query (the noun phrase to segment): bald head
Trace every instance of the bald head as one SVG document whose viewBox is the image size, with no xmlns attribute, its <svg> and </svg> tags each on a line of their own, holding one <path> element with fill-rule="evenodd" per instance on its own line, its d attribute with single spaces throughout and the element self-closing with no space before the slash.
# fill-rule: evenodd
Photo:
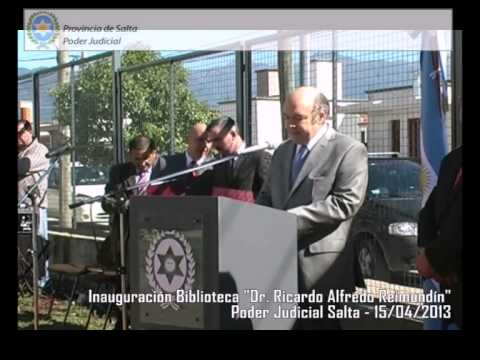
<svg viewBox="0 0 480 360">
<path fill-rule="evenodd" d="M 289 105 L 295 105 L 299 106 L 310 107 L 312 111 L 323 111 L 325 115 L 325 120 L 328 116 L 329 112 L 329 106 L 328 99 L 315 87 L 306 86 L 304 87 L 300 87 L 296 89 L 289 94 L 286 99 L 286 103 Z"/>
<path fill-rule="evenodd" d="M 190 156 L 195 160 L 197 160 L 207 155 L 210 149 L 210 145 L 205 140 L 205 136 L 206 124 L 198 122 L 194 125 L 189 132 L 187 139 L 187 150 Z"/>
<path fill-rule="evenodd" d="M 307 144 L 309 141 L 325 123 L 329 112 L 329 106 L 327 98 L 314 87 L 300 87 L 291 92 L 286 98 L 283 111 L 283 116 L 287 130 L 291 139 L 298 144 Z"/>
</svg>

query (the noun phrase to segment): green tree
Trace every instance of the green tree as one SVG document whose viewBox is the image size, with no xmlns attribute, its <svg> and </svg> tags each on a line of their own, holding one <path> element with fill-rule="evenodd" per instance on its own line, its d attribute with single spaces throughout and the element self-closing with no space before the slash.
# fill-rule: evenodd
<svg viewBox="0 0 480 360">
<path fill-rule="evenodd" d="M 112 70 L 110 61 L 106 59 L 83 65 L 74 80 L 75 132 L 75 143 L 77 147 L 77 160 L 85 164 L 108 166 L 112 164 L 113 154 L 112 148 L 114 129 L 112 114 Z M 124 119 L 128 119 L 124 131 L 124 140 L 126 144 L 136 134 L 146 134 L 154 139 L 161 152 L 168 152 L 170 143 L 170 64 L 166 63 L 122 74 L 122 111 Z M 177 151 L 183 151 L 185 147 L 185 139 L 189 129 L 197 121 L 208 122 L 219 114 L 197 99 L 188 87 L 188 72 L 179 64 L 174 65 L 175 76 L 175 142 Z M 64 84 L 56 87 L 53 92 L 56 102 L 56 115 L 60 124 L 69 124 L 71 120 L 71 84 Z M 122 67 L 151 62 L 158 59 L 152 51 L 129 51 L 122 56 Z"/>
</svg>

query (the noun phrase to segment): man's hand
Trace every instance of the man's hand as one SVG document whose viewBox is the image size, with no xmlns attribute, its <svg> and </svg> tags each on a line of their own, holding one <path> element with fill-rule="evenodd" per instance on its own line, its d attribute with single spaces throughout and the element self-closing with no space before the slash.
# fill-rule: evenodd
<svg viewBox="0 0 480 360">
<path fill-rule="evenodd" d="M 435 273 L 428 260 L 426 256 L 425 257 L 425 252 L 424 248 L 419 248 L 416 259 L 416 266 L 418 271 L 420 275 L 426 278 L 433 278 L 435 274 Z"/>
<path fill-rule="evenodd" d="M 426 257 L 424 248 L 419 248 L 416 259 L 416 266 L 418 271 L 420 275 L 426 278 L 432 278 L 441 284 L 448 287 L 452 287 L 458 280 L 456 274 L 450 274 L 446 276 L 442 276 L 437 274 Z"/>
<path fill-rule="evenodd" d="M 445 277 L 435 278 L 435 279 L 445 287 L 449 288 L 453 288 L 455 284 L 459 283 L 458 282 L 458 278 L 456 274 L 452 273 L 453 274 L 450 274 Z"/>
<path fill-rule="evenodd" d="M 106 205 L 112 209 L 112 211 L 122 213 L 126 213 L 128 209 L 129 205 L 129 200 L 127 196 L 124 192 L 118 192 L 113 195 L 115 196 L 110 196 L 106 197 L 104 201 L 105 201 Z"/>
</svg>

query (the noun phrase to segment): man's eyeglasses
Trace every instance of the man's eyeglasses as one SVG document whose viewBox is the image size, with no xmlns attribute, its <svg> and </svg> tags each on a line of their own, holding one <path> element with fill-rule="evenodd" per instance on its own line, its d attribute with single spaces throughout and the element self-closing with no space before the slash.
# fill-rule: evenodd
<svg viewBox="0 0 480 360">
<path fill-rule="evenodd" d="M 323 109 L 316 107 L 314 107 L 314 108 L 309 115 L 295 114 L 292 116 L 287 115 L 286 113 L 282 113 L 282 116 L 283 120 L 289 123 L 300 123 L 305 122 L 311 117 L 309 116 L 313 116 L 321 111 Z"/>
<path fill-rule="evenodd" d="M 295 115 L 291 117 L 285 114 L 283 114 L 283 120 L 289 123 L 301 123 L 306 121 L 310 118 L 308 117 L 310 116 L 304 115 L 305 116 Z"/>
</svg>

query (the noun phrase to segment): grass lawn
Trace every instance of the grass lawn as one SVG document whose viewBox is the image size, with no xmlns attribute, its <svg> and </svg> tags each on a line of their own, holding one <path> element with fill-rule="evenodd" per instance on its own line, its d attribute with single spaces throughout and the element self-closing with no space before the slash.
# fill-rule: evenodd
<svg viewBox="0 0 480 360">
<path fill-rule="evenodd" d="M 50 318 L 47 315 L 49 306 L 50 298 L 42 295 L 39 298 L 39 330 L 84 330 L 89 310 L 88 306 L 81 306 L 77 304 L 72 304 L 67 322 L 63 325 L 64 318 L 67 307 L 67 300 L 56 299 L 53 308 Z M 27 296 L 18 296 L 18 306 L 17 310 L 18 326 L 18 330 L 33 330 L 33 295 Z M 105 319 L 105 315 L 100 317 L 94 312 L 91 318 L 88 330 L 102 330 Z M 107 324 L 106 330 L 111 330 L 114 326 L 114 321 Z"/>
</svg>

